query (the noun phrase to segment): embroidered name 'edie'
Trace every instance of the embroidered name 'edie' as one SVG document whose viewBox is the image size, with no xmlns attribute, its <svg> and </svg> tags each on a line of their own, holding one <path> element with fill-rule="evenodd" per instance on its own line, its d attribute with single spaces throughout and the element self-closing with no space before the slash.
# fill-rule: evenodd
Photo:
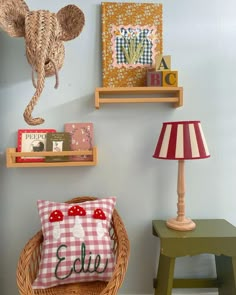
<svg viewBox="0 0 236 295">
<path fill-rule="evenodd" d="M 71 276 L 73 272 L 77 274 L 82 273 L 92 273 L 96 272 L 97 273 L 101 273 L 105 272 L 106 269 L 108 264 L 108 260 L 107 258 L 104 266 L 102 269 L 101 262 L 101 255 L 97 254 L 93 261 L 92 257 L 92 253 L 89 254 L 89 256 L 87 264 L 86 263 L 86 256 L 87 256 L 85 243 L 81 243 L 81 256 L 75 259 L 72 266 L 71 267 L 68 271 L 67 275 L 63 276 L 59 276 L 60 268 L 60 267 L 64 268 L 63 262 L 67 263 L 66 262 L 66 257 L 60 255 L 60 251 L 64 248 L 66 249 L 67 247 L 68 246 L 63 244 L 58 247 L 56 254 L 58 261 L 55 268 L 55 277 L 59 280 L 63 280 Z"/>
</svg>

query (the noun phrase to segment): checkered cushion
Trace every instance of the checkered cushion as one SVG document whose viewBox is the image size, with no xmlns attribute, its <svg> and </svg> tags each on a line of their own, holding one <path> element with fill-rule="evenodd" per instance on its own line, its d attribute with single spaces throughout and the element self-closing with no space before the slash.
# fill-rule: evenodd
<svg viewBox="0 0 236 295">
<path fill-rule="evenodd" d="M 98 280 L 107 281 L 111 278 L 114 269 L 115 259 L 112 250 L 112 242 L 109 235 L 110 224 L 112 215 L 116 200 L 114 197 L 113 197 L 73 204 L 52 202 L 43 200 L 39 200 L 37 204 L 43 232 L 44 240 L 42 246 L 42 255 L 40 263 L 39 272 L 36 279 L 33 284 L 33 289 L 42 289 L 64 284 L 78 282 L 85 282 Z"/>
</svg>

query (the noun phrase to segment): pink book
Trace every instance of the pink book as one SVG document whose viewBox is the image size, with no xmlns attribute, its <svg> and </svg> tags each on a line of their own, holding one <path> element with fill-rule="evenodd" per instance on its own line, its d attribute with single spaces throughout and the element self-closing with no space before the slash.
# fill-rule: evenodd
<svg viewBox="0 0 236 295">
<path fill-rule="evenodd" d="M 64 131 L 70 133 L 71 135 L 71 150 L 77 151 L 80 150 L 92 150 L 92 149 L 94 145 L 94 134 L 93 123 L 65 123 L 64 127 Z M 72 155 L 71 160 L 78 161 L 92 161 L 92 155 L 82 155 L 80 156 L 73 156 Z"/>
</svg>

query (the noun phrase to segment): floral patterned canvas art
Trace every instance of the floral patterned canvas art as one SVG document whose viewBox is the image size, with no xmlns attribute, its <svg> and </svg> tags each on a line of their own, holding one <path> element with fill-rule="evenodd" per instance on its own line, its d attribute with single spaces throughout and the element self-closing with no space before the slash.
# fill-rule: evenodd
<svg viewBox="0 0 236 295">
<path fill-rule="evenodd" d="M 103 49 L 102 53 L 103 65 L 103 87 L 110 87 L 135 86 L 146 86 L 146 73 L 147 69 L 154 66 L 155 60 L 155 56 L 162 53 L 162 5 L 150 3 L 124 3 L 102 2 L 102 39 Z"/>
</svg>

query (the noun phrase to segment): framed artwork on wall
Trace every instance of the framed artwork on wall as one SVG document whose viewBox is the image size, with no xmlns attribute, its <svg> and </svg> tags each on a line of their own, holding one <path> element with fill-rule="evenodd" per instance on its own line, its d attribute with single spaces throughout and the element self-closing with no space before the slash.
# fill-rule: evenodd
<svg viewBox="0 0 236 295">
<path fill-rule="evenodd" d="M 102 71 L 103 87 L 121 87 L 146 86 L 146 74 L 147 70 L 153 67 L 155 63 L 155 59 L 156 55 L 162 54 L 162 4 L 146 3 L 136 3 L 102 2 L 101 6 L 102 28 Z"/>
</svg>

